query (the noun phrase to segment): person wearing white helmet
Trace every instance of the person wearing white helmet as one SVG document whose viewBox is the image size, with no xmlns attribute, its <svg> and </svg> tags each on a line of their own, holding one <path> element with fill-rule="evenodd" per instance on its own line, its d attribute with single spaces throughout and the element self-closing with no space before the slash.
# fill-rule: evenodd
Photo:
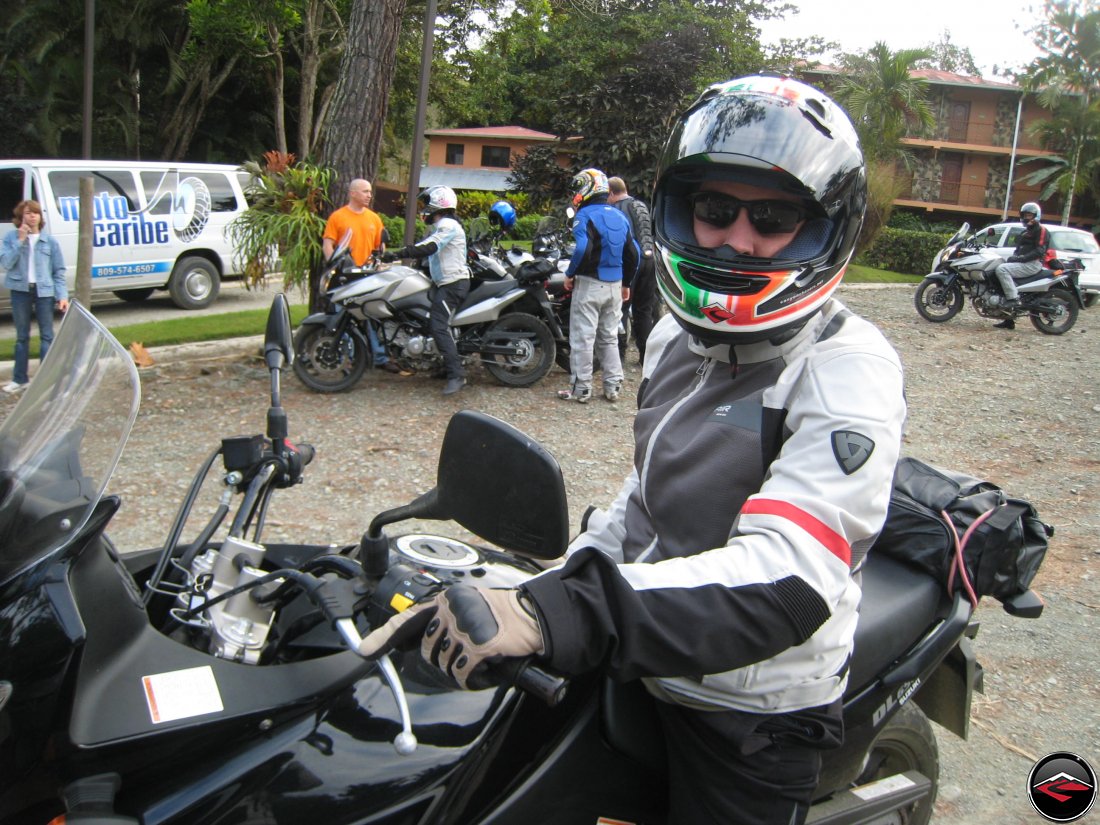
<svg viewBox="0 0 1100 825">
<path fill-rule="evenodd" d="M 641 680 L 655 699 L 667 747 L 669 823 L 804 823 L 826 752 L 843 738 L 841 710 L 861 594 L 858 572 L 886 517 L 906 410 L 900 359 L 882 334 L 834 298 L 861 228 L 867 193 L 864 161 L 854 128 L 844 112 L 823 93 L 792 79 L 754 76 L 712 86 L 679 118 L 666 145 L 655 179 L 653 218 L 659 289 L 670 310 L 649 337 L 635 423 L 634 468 L 609 509 L 590 511 L 564 562 L 513 589 L 447 591 L 371 633 L 361 650 L 371 656 L 391 645 L 400 626 L 420 617 L 429 649 L 446 651 L 450 639 L 478 637 L 489 623 L 495 631 L 438 658 L 437 667 L 464 679 L 487 659 L 534 654 L 566 675 L 599 670 L 619 681 Z"/>
<path fill-rule="evenodd" d="M 1010 311 L 1018 305 L 1019 292 L 1016 280 L 1036 275 L 1041 271 L 1049 242 L 1049 233 L 1041 225 L 1041 208 L 1036 202 L 1027 202 L 1020 207 L 1020 219 L 1025 228 L 1019 237 L 1013 254 L 1003 263 L 996 266 L 995 273 L 1004 293 L 1005 301 L 1004 308 Z M 1010 315 L 994 327 L 1014 330 L 1016 324 Z"/>
<path fill-rule="evenodd" d="M 436 288 L 433 292 L 430 321 L 433 339 L 444 360 L 447 380 L 443 390 L 444 396 L 458 392 L 466 383 L 465 370 L 450 329 L 450 316 L 468 295 L 470 283 L 465 230 L 457 218 L 457 196 L 451 188 L 444 186 L 432 186 L 418 195 L 418 206 L 423 219 L 432 229 L 431 233 L 416 244 L 383 253 L 382 260 L 387 261 L 409 258 L 428 258 L 429 271 Z"/>
</svg>

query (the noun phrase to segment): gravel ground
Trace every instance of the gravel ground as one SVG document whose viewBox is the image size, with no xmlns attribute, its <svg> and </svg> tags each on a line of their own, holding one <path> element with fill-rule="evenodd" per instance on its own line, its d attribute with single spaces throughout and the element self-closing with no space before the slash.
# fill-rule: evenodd
<svg viewBox="0 0 1100 825">
<path fill-rule="evenodd" d="M 1035 584 L 1048 604 L 1040 621 L 1012 619 L 994 602 L 982 604 L 976 650 L 985 670 L 985 694 L 976 696 L 969 742 L 937 728 L 943 764 L 935 822 L 1008 824 L 1044 822 L 1028 803 L 1024 785 L 1035 760 L 1055 750 L 1075 751 L 1100 771 L 1100 545 L 1094 537 L 1100 524 L 1100 363 L 1100 310 L 1088 310 L 1065 337 L 1047 337 L 1023 323 L 1013 333 L 997 329 L 968 309 L 946 325 L 921 321 L 912 306 L 912 288 L 846 288 L 839 295 L 849 307 L 877 323 L 897 348 L 906 367 L 910 416 L 903 448 L 907 454 L 995 481 L 1010 494 L 1030 500 L 1057 532 Z M 567 385 L 566 374 L 556 370 L 533 389 L 502 388 L 486 373 L 474 369 L 469 387 L 446 399 L 437 380 L 372 373 L 346 394 L 328 396 L 309 393 L 291 374 L 283 378 L 283 399 L 294 437 L 318 447 L 302 488 L 277 495 L 269 515 L 267 539 L 341 543 L 356 542 L 375 512 L 407 502 L 433 484 L 437 451 L 449 416 L 458 409 L 475 408 L 506 420 L 545 444 L 561 461 L 570 497 L 573 528 L 589 503 L 608 504 L 629 468 L 634 397 L 640 375 L 635 352 L 629 354 L 623 400 L 613 405 L 598 397 L 586 406 L 558 401 L 554 391 Z M 267 405 L 267 374 L 255 352 L 226 344 L 207 348 L 204 360 L 184 360 L 175 353 L 153 351 L 159 365 L 143 370 L 143 408 L 112 487 L 125 501 L 111 533 L 122 550 L 159 545 L 192 476 L 221 436 L 261 432 Z M 214 491 L 201 498 L 185 537 L 191 537 L 213 507 Z M 454 526 L 433 524 L 431 529 L 463 536 Z M 0 398 L 0 410 L 14 402 Z"/>
</svg>

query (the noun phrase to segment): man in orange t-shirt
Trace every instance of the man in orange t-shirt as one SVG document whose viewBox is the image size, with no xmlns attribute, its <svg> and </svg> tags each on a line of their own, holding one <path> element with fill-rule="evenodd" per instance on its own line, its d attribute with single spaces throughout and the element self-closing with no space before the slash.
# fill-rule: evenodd
<svg viewBox="0 0 1100 825">
<path fill-rule="evenodd" d="M 357 266 L 364 266 L 372 254 L 382 247 L 382 234 L 384 229 L 380 216 L 369 208 L 373 196 L 372 183 L 363 179 L 355 179 L 350 182 L 347 205 L 333 212 L 327 221 L 322 240 L 325 259 L 330 257 L 348 229 L 353 232 L 349 248 L 350 256 Z M 375 366 L 391 373 L 401 373 L 400 368 L 389 359 L 384 347 L 379 340 L 374 325 L 368 322 L 368 334 Z"/>
<path fill-rule="evenodd" d="M 355 179 L 350 183 L 347 205 L 333 212 L 327 221 L 323 236 L 323 248 L 326 259 L 330 257 L 347 230 L 351 229 L 353 233 L 349 251 L 353 260 L 357 266 L 363 266 L 373 252 L 382 245 L 383 224 L 378 214 L 369 208 L 373 195 L 372 184 L 364 179 Z"/>
</svg>

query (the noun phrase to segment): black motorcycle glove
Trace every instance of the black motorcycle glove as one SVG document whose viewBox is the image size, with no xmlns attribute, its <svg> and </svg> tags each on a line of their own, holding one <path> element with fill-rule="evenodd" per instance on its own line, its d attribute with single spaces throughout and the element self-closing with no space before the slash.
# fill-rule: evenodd
<svg viewBox="0 0 1100 825">
<path fill-rule="evenodd" d="M 1013 255 L 1012 255 L 1007 258 L 1007 262 L 1010 263 L 1015 263 L 1020 261 L 1020 260 L 1019 256 Z"/>
<path fill-rule="evenodd" d="M 484 589 L 463 585 L 454 585 L 426 600 L 410 607 L 392 618 L 365 638 L 359 648 L 359 654 L 368 659 L 411 643 L 420 635 L 421 657 L 456 681 L 464 690 L 475 686 L 470 682 L 480 665 L 512 657 L 520 658 L 544 652 L 544 642 L 537 618 L 525 602 L 527 596 L 517 589 Z"/>
</svg>

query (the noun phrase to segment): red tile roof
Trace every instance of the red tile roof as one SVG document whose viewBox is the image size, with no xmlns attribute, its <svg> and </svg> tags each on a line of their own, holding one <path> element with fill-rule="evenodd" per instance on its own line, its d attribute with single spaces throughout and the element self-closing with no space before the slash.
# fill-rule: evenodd
<svg viewBox="0 0 1100 825">
<path fill-rule="evenodd" d="M 513 139 L 535 141 L 556 141 L 558 136 L 518 126 L 489 126 L 455 129 L 432 129 L 426 130 L 425 134 L 430 136 L 479 137 L 503 139 Z"/>
</svg>

